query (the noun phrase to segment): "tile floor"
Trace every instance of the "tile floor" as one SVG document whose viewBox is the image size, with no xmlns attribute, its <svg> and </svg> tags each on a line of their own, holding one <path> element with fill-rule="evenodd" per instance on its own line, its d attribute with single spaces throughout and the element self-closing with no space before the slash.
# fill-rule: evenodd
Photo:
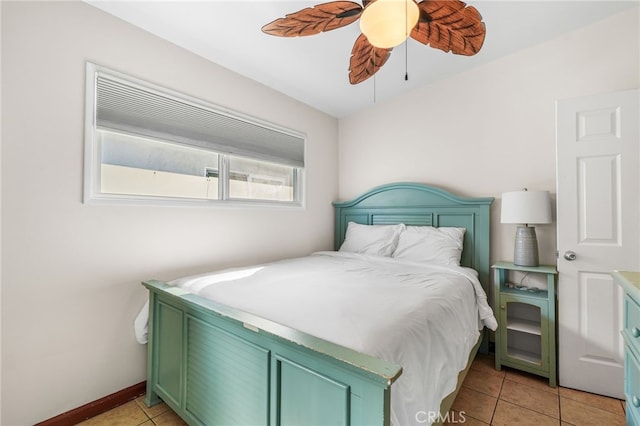
<svg viewBox="0 0 640 426">
<path fill-rule="evenodd" d="M 477 356 L 452 407 L 451 425 L 456 424 L 474 425 L 542 426 L 551 425 L 566 426 L 573 425 L 577 426 L 604 425 L 610 426 L 625 425 L 625 407 L 623 401 L 565 388 L 550 388 L 546 379 L 508 368 L 495 371 L 493 354 Z M 80 424 L 84 426 L 133 426 L 137 425 L 152 426 L 182 426 L 187 425 L 163 403 L 148 409 L 141 397 Z"/>
<path fill-rule="evenodd" d="M 143 401 L 144 395 L 136 399 L 97 416 L 80 423 L 78 425 L 87 426 L 135 426 L 139 425 L 148 426 L 186 426 L 186 423 L 173 412 L 166 404 L 162 403 L 148 408 Z"/>
<path fill-rule="evenodd" d="M 604 425 L 610 426 L 625 425 L 625 407 L 623 401 L 561 387 L 553 388 L 549 386 L 547 379 L 505 367 L 502 371 L 496 371 L 493 354 L 487 355 L 478 354 L 452 407 L 453 412 L 464 412 L 465 424 L 470 426 L 477 425 L 541 426 L 552 425 L 564 426 L 573 425 L 579 426 Z M 460 420 L 463 416 L 459 415 L 450 418 Z"/>
</svg>

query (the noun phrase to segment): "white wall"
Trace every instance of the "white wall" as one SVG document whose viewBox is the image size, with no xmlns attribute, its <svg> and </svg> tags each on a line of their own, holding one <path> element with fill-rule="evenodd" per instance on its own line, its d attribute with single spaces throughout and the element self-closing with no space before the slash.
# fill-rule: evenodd
<svg viewBox="0 0 640 426">
<path fill-rule="evenodd" d="M 337 197 L 337 120 L 211 63 L 81 2 L 2 2 L 2 364 L 2 425 L 30 425 L 145 380 L 146 347 L 134 342 L 132 323 L 146 296 L 140 280 L 154 278 L 166 280 L 211 269 L 294 256 L 333 247 L 333 211 L 330 203 Z M 87 60 L 308 134 L 307 210 L 178 208 L 87 205 L 82 203 L 85 64 Z"/>
<path fill-rule="evenodd" d="M 524 188 L 555 192 L 555 100 L 631 88 L 640 86 L 640 60 L 638 7 L 626 12 L 439 82 L 387 102 L 375 104 L 370 108 L 340 121 L 339 141 L 339 194 L 341 199 L 348 199 L 374 186 L 395 181 L 415 181 L 433 184 L 465 196 L 490 196 L 497 197 L 492 209 L 492 261 L 513 259 L 513 241 L 516 225 L 501 225 L 499 221 L 500 193 Z M 541 263 L 555 263 L 555 225 L 538 225 L 537 229 Z"/>
</svg>

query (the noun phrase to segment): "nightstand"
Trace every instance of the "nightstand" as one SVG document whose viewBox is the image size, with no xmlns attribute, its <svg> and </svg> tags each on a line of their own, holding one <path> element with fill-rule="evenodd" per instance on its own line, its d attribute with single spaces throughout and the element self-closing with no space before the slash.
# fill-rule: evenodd
<svg viewBox="0 0 640 426">
<path fill-rule="evenodd" d="M 502 366 L 508 366 L 548 378 L 550 386 L 556 387 L 557 380 L 556 357 L 556 282 L 557 270 L 555 266 L 541 265 L 536 267 L 518 266 L 508 262 L 499 262 L 492 266 L 494 270 L 494 308 L 499 325 L 495 335 L 495 364 L 497 370 L 501 370 Z M 533 279 L 528 278 L 528 274 L 537 274 L 546 279 L 546 289 L 529 284 Z"/>
</svg>

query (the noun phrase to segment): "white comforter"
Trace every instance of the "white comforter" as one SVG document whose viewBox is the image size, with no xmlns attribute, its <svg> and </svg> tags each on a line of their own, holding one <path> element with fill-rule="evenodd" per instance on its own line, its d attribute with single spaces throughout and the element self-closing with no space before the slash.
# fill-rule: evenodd
<svg viewBox="0 0 640 426">
<path fill-rule="evenodd" d="M 469 268 L 432 266 L 388 258 L 340 252 L 319 252 L 314 255 L 246 268 L 233 269 L 180 279 L 170 283 L 188 291 L 367 354 L 401 365 L 404 372 L 392 388 L 391 420 L 394 425 L 424 424 L 430 413 L 437 413 L 441 400 L 455 389 L 458 372 L 465 367 L 469 352 L 477 340 L 482 324 L 495 331 L 497 324 L 475 272 Z M 137 321 L 137 328 L 146 321 L 144 309 Z"/>
</svg>

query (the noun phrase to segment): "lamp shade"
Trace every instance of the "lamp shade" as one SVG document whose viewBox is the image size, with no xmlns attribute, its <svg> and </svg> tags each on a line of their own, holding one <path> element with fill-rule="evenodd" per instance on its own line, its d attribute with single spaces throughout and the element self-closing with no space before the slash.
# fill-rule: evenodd
<svg viewBox="0 0 640 426">
<path fill-rule="evenodd" d="M 362 32 L 367 38 L 369 43 L 378 48 L 391 48 L 400 44 L 406 40 L 417 23 L 419 16 L 419 9 L 414 0 L 376 0 L 369 3 L 363 12 L 360 18 L 360 27 Z"/>
<path fill-rule="evenodd" d="M 526 224 L 546 224 L 552 222 L 551 205 L 549 191 L 533 191 L 523 190 L 504 193 L 502 195 L 501 218 L 501 223 Z"/>
</svg>

